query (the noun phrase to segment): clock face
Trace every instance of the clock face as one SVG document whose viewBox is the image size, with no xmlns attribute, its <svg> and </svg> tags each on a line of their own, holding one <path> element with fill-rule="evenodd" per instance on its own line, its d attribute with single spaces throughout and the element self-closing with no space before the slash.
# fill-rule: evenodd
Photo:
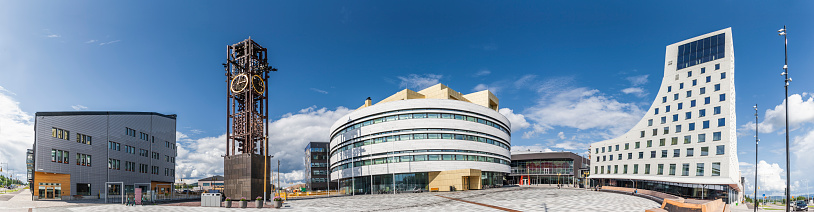
<svg viewBox="0 0 814 212">
<path fill-rule="evenodd" d="M 260 94 L 263 94 L 265 90 L 265 87 L 263 79 L 259 76 L 258 75 L 254 75 L 252 79 L 252 86 L 254 91 Z"/>
<path fill-rule="evenodd" d="M 247 75 L 245 74 L 239 74 L 232 79 L 231 83 L 230 88 L 233 93 L 240 93 L 244 91 L 248 86 L 249 80 Z"/>
</svg>

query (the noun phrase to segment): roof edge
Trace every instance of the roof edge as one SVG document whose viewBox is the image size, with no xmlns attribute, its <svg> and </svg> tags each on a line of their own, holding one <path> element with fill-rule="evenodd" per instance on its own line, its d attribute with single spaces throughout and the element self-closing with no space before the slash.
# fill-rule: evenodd
<svg viewBox="0 0 814 212">
<path fill-rule="evenodd" d="M 64 116 L 87 115 L 156 115 L 176 120 L 177 116 L 176 114 L 163 114 L 155 112 L 138 112 L 116 111 L 56 111 L 52 112 L 35 112 L 35 116 Z"/>
</svg>

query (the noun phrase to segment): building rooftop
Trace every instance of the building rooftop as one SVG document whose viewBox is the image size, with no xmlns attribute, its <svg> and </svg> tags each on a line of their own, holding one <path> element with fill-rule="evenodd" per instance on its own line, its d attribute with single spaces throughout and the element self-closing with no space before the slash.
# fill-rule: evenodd
<svg viewBox="0 0 814 212">
<path fill-rule="evenodd" d="M 222 176 L 217 175 L 215 176 L 209 177 L 198 180 L 199 181 L 224 181 L 224 177 Z"/>
<path fill-rule="evenodd" d="M 497 97 L 488 90 L 480 91 L 468 94 L 463 94 L 452 89 L 440 83 L 417 92 L 409 89 L 405 89 L 394 94 L 378 102 L 377 104 L 394 101 L 412 99 L 447 99 L 463 101 L 472 103 L 486 107 L 496 111 L 498 111 L 499 101 Z M 363 105 L 356 109 L 361 109 L 375 104 L 372 104 L 372 100 L 368 97 Z"/>
<path fill-rule="evenodd" d="M 176 119 L 177 115 L 175 114 L 162 114 L 154 112 L 136 112 L 114 111 L 58 111 L 56 112 L 36 112 L 34 116 L 64 116 L 87 115 L 155 115 L 164 117 L 172 119 Z"/>
</svg>

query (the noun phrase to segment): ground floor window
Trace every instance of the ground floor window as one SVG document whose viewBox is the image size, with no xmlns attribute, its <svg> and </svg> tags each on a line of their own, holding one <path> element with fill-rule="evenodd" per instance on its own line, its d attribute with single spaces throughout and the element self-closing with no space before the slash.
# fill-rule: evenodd
<svg viewBox="0 0 814 212">
<path fill-rule="evenodd" d="M 676 183 L 655 181 L 641 180 L 615 179 L 594 179 L 592 183 L 596 185 L 635 188 L 656 191 L 692 199 L 709 199 L 707 200 L 721 199 L 726 203 L 730 204 L 737 200 L 738 192 L 727 185 L 714 185 L 696 184 Z"/>
<path fill-rule="evenodd" d="M 76 195 L 89 196 L 91 195 L 91 184 L 83 183 L 77 183 L 75 187 L 76 189 Z"/>
<path fill-rule="evenodd" d="M 39 199 L 60 199 L 62 191 L 61 190 L 61 183 L 39 183 L 38 188 L 38 195 Z"/>
</svg>

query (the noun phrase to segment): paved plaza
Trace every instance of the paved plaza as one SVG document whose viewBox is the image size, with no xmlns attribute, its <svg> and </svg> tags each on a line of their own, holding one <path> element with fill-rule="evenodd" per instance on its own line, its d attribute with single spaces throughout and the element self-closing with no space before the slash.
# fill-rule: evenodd
<svg viewBox="0 0 814 212">
<path fill-rule="evenodd" d="M 527 187 L 515 187 L 453 192 L 434 192 L 388 195 L 366 195 L 290 200 L 286 202 L 281 210 L 292 211 L 329 211 L 333 212 L 346 211 L 506 211 L 635 211 L 640 212 L 646 209 L 659 207 L 660 205 L 651 200 L 633 196 L 613 193 L 589 191 L 584 189 L 558 189 L 554 187 Z M 176 206 L 157 205 L 147 206 L 125 206 L 118 204 L 78 203 L 69 203 L 62 201 L 30 201 L 30 191 L 24 190 L 7 201 L 0 201 L 0 211 L 28 211 L 28 208 L 35 208 L 30 211 L 65 211 L 88 212 L 115 211 L 119 212 L 128 211 L 159 211 L 163 212 L 184 211 L 232 211 L 275 210 L 267 208 L 263 209 L 246 208 L 248 209 L 231 208 Z"/>
</svg>

